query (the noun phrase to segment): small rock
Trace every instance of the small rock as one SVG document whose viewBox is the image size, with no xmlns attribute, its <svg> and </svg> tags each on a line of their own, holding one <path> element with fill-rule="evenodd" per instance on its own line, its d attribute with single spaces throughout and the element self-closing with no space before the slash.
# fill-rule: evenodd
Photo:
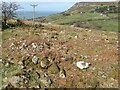
<svg viewBox="0 0 120 90">
<path fill-rule="evenodd" d="M 34 43 L 32 43 L 32 48 L 35 49 L 37 48 L 37 45 Z"/>
<path fill-rule="evenodd" d="M 37 72 L 35 72 L 34 75 L 35 79 L 39 79 L 40 78 L 40 74 Z"/>
<path fill-rule="evenodd" d="M 42 77 L 41 79 L 40 77 L 40 82 L 47 87 L 49 87 L 51 85 L 52 81 L 47 77 Z"/>
<path fill-rule="evenodd" d="M 39 59 L 37 56 L 33 56 L 32 61 L 34 64 L 37 64 Z"/>
<path fill-rule="evenodd" d="M 48 73 L 49 72 L 52 74 L 57 74 L 59 71 L 59 69 L 57 65 L 56 64 L 52 64 L 48 69 Z"/>
<path fill-rule="evenodd" d="M 50 65 L 50 61 L 45 58 L 44 57 L 41 61 L 41 66 L 42 68 L 46 68 Z"/>
<path fill-rule="evenodd" d="M 14 88 L 14 86 L 10 84 L 5 85 L 3 86 L 2 84 L 3 88 L 1 90 L 4 88 L 5 90 L 9 90 L 13 88 Z"/>
<path fill-rule="evenodd" d="M 3 80 L 3 82 L 7 82 L 7 78 L 8 79 L 6 76 Z"/>
<path fill-rule="evenodd" d="M 60 69 L 59 77 L 61 78 L 65 78 L 66 76 L 65 70 L 63 68 L 61 71 Z"/>
<path fill-rule="evenodd" d="M 20 61 L 19 60 L 18 65 L 23 65 L 23 63 L 24 62 Z"/>
<path fill-rule="evenodd" d="M 67 61 L 72 61 L 73 59 L 74 58 L 70 55 L 66 55 L 66 56 L 60 59 Z"/>
<path fill-rule="evenodd" d="M 53 60 L 53 59 L 49 57 L 48 56 L 48 59 L 52 64 Z"/>
<path fill-rule="evenodd" d="M 80 61 L 76 63 L 77 67 L 81 69 L 87 69 L 89 66 L 91 64 L 84 61 Z"/>
<path fill-rule="evenodd" d="M 0 59 L 0 62 L 2 62 L 2 59 Z"/>
<path fill-rule="evenodd" d="M 42 45 L 41 46 L 40 44 L 39 49 L 41 52 L 44 47 L 43 45 Z"/>
<path fill-rule="evenodd" d="M 75 38 L 76 39 L 79 37 L 76 35 Z"/>
<path fill-rule="evenodd" d="M 11 76 L 13 77 L 9 78 L 9 82 L 15 87 L 17 87 L 17 82 L 18 84 L 21 80 L 22 79 L 18 76 Z"/>
<path fill-rule="evenodd" d="M 9 64 L 8 61 L 5 65 L 5 67 L 9 67 Z"/>
</svg>

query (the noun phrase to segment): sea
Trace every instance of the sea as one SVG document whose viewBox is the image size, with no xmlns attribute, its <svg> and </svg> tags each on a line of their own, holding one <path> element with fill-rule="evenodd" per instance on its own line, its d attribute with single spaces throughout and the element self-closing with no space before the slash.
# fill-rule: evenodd
<svg viewBox="0 0 120 90">
<path fill-rule="evenodd" d="M 32 19 L 33 17 L 33 12 L 31 11 L 20 11 L 16 12 L 17 14 L 17 19 Z M 57 11 L 40 11 L 42 12 L 38 11 L 36 12 L 35 13 L 35 18 L 46 16 L 59 13 L 61 12 Z"/>
</svg>

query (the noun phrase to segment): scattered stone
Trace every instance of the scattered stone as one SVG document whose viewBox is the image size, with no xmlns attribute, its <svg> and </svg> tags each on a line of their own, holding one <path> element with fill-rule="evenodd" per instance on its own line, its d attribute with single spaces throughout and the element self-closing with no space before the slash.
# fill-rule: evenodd
<svg viewBox="0 0 120 90">
<path fill-rule="evenodd" d="M 59 71 L 59 69 L 57 65 L 56 64 L 52 64 L 48 69 L 48 73 L 49 72 L 52 74 L 57 74 Z"/>
<path fill-rule="evenodd" d="M 20 50 L 26 47 L 27 45 L 25 43 L 21 43 L 23 44 L 19 47 Z"/>
<path fill-rule="evenodd" d="M 81 53 L 80 58 L 85 59 L 89 58 L 91 56 L 87 55 L 82 55 Z"/>
<path fill-rule="evenodd" d="M 61 71 L 60 69 L 59 77 L 61 78 L 65 78 L 66 76 L 65 70 L 63 68 Z"/>
<path fill-rule="evenodd" d="M 80 61 L 76 63 L 77 67 L 81 69 L 87 69 L 89 66 L 91 64 L 84 61 Z"/>
<path fill-rule="evenodd" d="M 33 56 L 32 61 L 34 64 L 37 64 L 39 59 L 37 56 Z"/>
</svg>

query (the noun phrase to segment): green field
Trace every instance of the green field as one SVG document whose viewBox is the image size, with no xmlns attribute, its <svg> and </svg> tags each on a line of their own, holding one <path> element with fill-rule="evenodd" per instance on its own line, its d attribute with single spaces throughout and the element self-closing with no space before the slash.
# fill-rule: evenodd
<svg viewBox="0 0 120 90">
<path fill-rule="evenodd" d="M 45 17 L 44 16 L 44 20 L 45 18 L 48 22 L 56 24 L 65 25 L 71 25 L 77 22 L 84 23 L 80 25 L 85 28 L 92 28 L 101 30 L 110 31 L 118 31 L 118 14 L 116 13 L 109 13 L 108 16 L 101 16 L 100 13 L 93 13 L 87 12 L 82 14 L 78 13 L 72 15 L 66 16 L 65 16 L 61 14 L 57 14 Z M 42 19 L 37 19 L 37 21 L 41 21 L 43 18 Z"/>
</svg>

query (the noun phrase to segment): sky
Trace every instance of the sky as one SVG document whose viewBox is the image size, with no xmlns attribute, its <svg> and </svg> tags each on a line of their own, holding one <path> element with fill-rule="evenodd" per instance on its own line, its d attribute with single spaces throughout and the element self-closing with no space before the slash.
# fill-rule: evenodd
<svg viewBox="0 0 120 90">
<path fill-rule="evenodd" d="M 35 4 L 38 6 L 35 8 L 35 11 L 57 11 L 61 12 L 68 9 L 69 8 L 75 4 L 77 2 L 17 2 L 17 4 L 18 4 L 24 9 L 20 9 L 20 11 L 32 11 L 33 9 L 34 8 L 30 5 Z"/>
<path fill-rule="evenodd" d="M 116 1 L 116 0 L 0 0 L 0 1 L 7 1 L 8 3 L 9 1 L 22 2 L 24 1 L 24 2 L 82 2 L 83 1 L 85 2 L 85 1 Z M 118 1 L 118 0 L 117 1 Z"/>
<path fill-rule="evenodd" d="M 61 12 L 64 11 L 68 9 L 72 6 L 77 2 L 88 2 L 86 1 L 90 2 L 88 1 L 93 2 L 99 2 L 104 1 L 102 2 L 112 1 L 116 1 L 114 0 L 23 0 L 25 1 L 21 0 L 2 0 L 4 1 L 11 2 L 15 2 L 20 5 L 23 9 L 18 10 L 21 11 L 32 11 L 33 10 L 32 6 L 29 5 L 33 4 L 37 4 L 38 5 L 35 10 L 36 11 L 56 11 L 59 12 L 57 11 Z"/>
</svg>

